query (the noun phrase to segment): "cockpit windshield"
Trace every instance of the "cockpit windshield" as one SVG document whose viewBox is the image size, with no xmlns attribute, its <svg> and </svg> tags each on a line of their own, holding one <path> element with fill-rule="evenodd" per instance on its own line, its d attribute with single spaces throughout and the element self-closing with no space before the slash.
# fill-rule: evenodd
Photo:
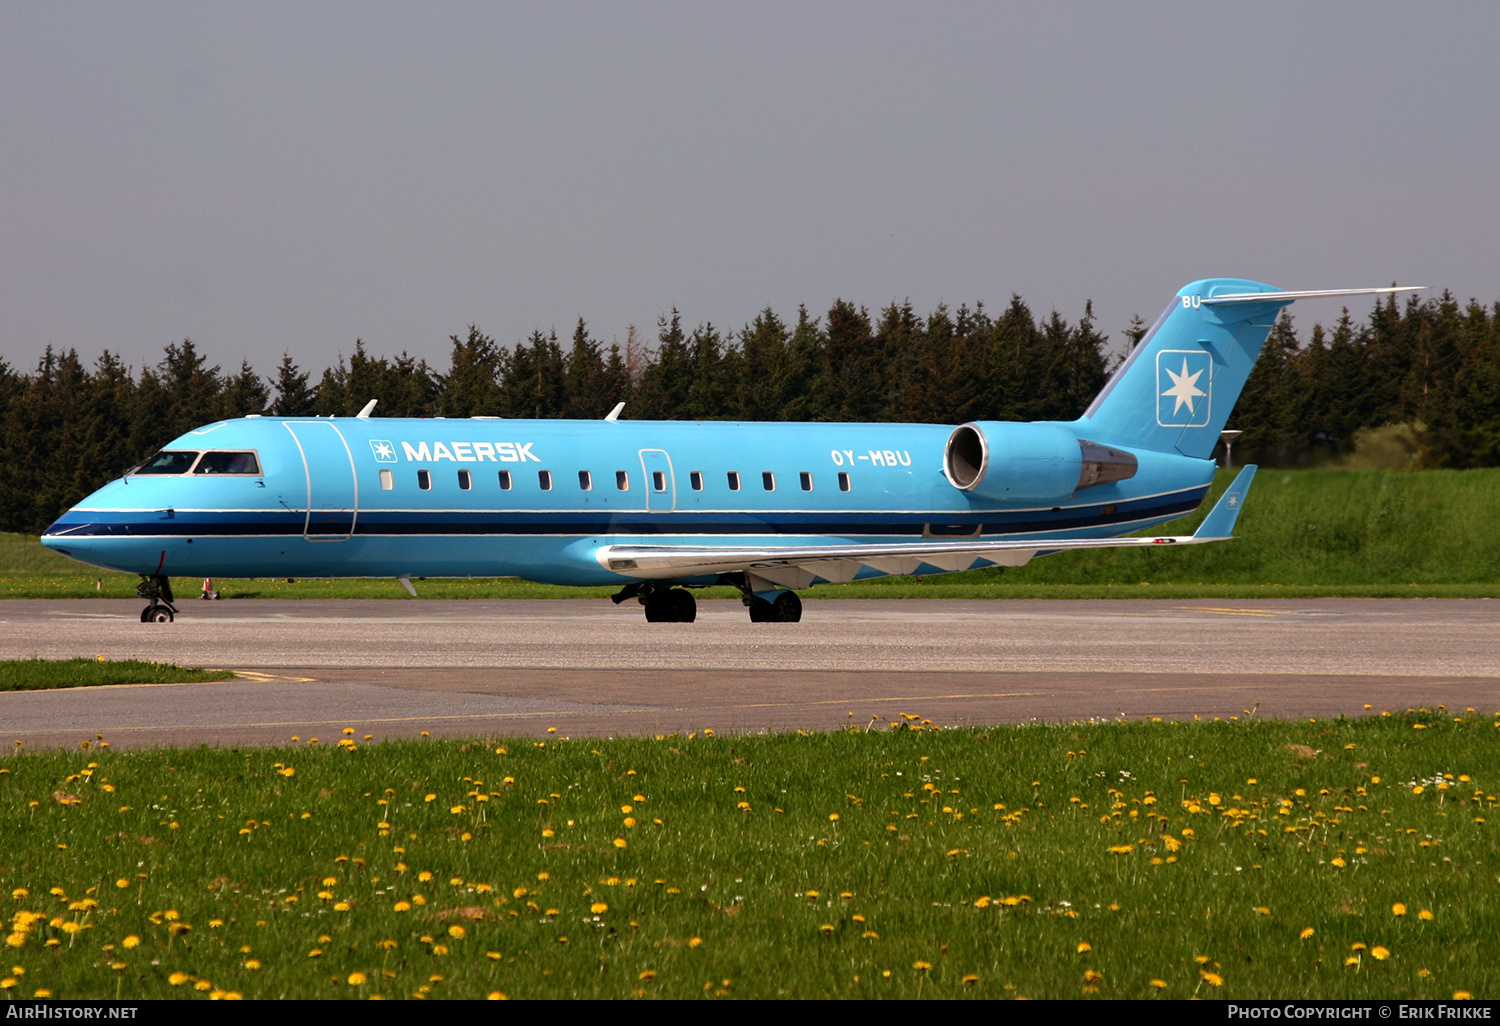
<svg viewBox="0 0 1500 1026">
<path fill-rule="evenodd" d="M 260 471 L 255 453 L 247 451 L 211 451 L 205 453 L 194 469 L 193 474 L 220 474 L 259 475 Z"/>
<path fill-rule="evenodd" d="M 256 453 L 252 451 L 226 451 L 162 450 L 129 473 L 136 475 L 228 475 L 259 476 L 261 471 Z"/>
<path fill-rule="evenodd" d="M 147 460 L 131 473 L 138 475 L 171 475 L 187 473 L 200 454 L 198 451 L 163 450 Z"/>
</svg>

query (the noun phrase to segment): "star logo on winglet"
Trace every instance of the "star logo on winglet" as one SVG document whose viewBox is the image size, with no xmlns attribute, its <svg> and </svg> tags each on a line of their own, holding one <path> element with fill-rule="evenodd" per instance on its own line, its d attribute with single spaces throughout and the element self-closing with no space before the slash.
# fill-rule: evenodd
<svg viewBox="0 0 1500 1026">
<path fill-rule="evenodd" d="M 1184 357 L 1180 375 L 1169 368 L 1164 369 L 1174 384 L 1160 394 L 1174 399 L 1173 415 L 1175 415 L 1185 404 L 1188 408 L 1190 417 L 1196 413 L 1194 399 L 1208 394 L 1195 386 L 1203 371 L 1189 373 L 1188 360 Z"/>
</svg>

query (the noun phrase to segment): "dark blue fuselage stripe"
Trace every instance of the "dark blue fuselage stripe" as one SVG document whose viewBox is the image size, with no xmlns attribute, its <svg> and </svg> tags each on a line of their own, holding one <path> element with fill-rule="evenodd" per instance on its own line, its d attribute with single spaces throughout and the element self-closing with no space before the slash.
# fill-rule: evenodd
<svg viewBox="0 0 1500 1026">
<path fill-rule="evenodd" d="M 467 535 L 755 535 L 778 534 L 842 537 L 906 535 L 969 538 L 977 525 L 986 536 L 1079 530 L 1184 515 L 1199 506 L 1207 488 L 1160 499 L 1119 502 L 1108 513 L 1103 505 L 1051 511 L 944 513 L 740 512 L 713 513 L 683 512 L 650 514 L 640 511 L 614 513 L 525 511 L 519 512 L 403 512 L 359 511 L 354 536 Z M 80 511 L 67 514 L 45 533 L 49 537 L 186 537 L 291 536 L 347 533 L 350 519 L 347 514 L 314 512 L 309 526 L 305 513 L 176 513 L 173 517 L 145 520 L 144 515 Z"/>
</svg>

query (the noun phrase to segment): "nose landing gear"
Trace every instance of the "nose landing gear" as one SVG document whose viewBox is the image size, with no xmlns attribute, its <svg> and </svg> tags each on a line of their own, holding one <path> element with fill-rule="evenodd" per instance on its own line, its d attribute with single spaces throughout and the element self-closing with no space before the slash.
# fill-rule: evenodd
<svg viewBox="0 0 1500 1026">
<path fill-rule="evenodd" d="M 141 623 L 170 623 L 174 621 L 177 610 L 173 603 L 173 597 L 169 579 L 163 575 L 143 575 L 137 590 L 138 597 L 148 600 L 149 604 L 141 613 L 140 618 Z"/>
</svg>

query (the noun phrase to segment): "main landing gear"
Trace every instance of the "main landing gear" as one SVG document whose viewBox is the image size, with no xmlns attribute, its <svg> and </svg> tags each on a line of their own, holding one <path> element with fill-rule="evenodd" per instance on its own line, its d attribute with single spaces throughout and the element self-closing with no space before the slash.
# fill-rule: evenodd
<svg viewBox="0 0 1500 1026">
<path fill-rule="evenodd" d="M 142 623 L 172 623 L 178 610 L 173 604 L 173 597 L 169 579 L 162 575 L 142 575 L 142 580 L 137 590 L 138 596 L 149 601 L 149 605 L 141 612 L 140 619 Z"/>
<path fill-rule="evenodd" d="M 693 623 L 696 618 L 696 601 L 692 594 L 685 589 L 642 584 L 627 586 L 611 598 L 617 605 L 633 597 L 644 607 L 646 620 L 650 623 Z"/>
<path fill-rule="evenodd" d="M 635 597 L 644 608 L 647 623 L 690 623 L 696 620 L 696 600 L 687 589 L 668 585 L 642 582 L 627 585 L 611 598 L 617 605 Z M 802 602 L 795 592 L 766 585 L 768 590 L 752 591 L 749 578 L 743 574 L 726 574 L 719 578 L 718 583 L 739 588 L 752 623 L 800 623 L 802 612 Z"/>
</svg>

